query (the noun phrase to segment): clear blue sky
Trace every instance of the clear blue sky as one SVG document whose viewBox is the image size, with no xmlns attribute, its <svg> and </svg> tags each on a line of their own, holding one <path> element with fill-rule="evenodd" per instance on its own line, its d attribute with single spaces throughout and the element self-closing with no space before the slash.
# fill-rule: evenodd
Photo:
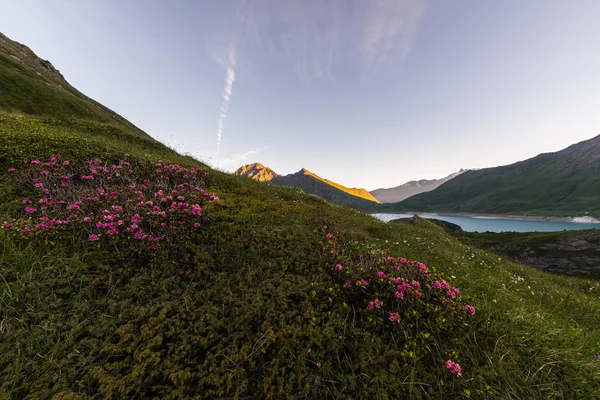
<svg viewBox="0 0 600 400">
<path fill-rule="evenodd" d="M 303 167 L 342 184 L 370 189 L 395 186 L 411 179 L 440 178 L 462 168 L 478 168 L 508 164 L 600 135 L 600 0 L 392 0 L 382 1 L 262 0 L 182 1 L 0 0 L 0 32 L 32 48 L 40 57 L 50 60 L 76 88 L 121 114 L 159 140 L 228 171 L 246 163 L 260 161 L 280 173 L 292 173 Z M 221 142 L 218 150 L 218 121 L 222 121 Z"/>
</svg>

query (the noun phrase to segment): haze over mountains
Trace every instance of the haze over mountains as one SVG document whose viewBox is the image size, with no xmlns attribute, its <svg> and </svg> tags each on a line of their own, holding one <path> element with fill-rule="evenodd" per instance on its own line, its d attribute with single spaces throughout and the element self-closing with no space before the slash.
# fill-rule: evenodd
<svg viewBox="0 0 600 400">
<path fill-rule="evenodd" d="M 461 169 L 461 170 L 446 177 L 441 179 L 410 181 L 396 187 L 384 189 L 384 188 L 374 190 L 370 192 L 380 203 L 396 203 L 417 194 L 430 191 L 435 189 L 444 183 L 469 170 L 467 169 Z"/>
</svg>

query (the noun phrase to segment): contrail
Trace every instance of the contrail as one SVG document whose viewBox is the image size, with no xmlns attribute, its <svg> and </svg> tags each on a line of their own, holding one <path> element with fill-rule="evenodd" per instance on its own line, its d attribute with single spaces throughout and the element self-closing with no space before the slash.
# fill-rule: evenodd
<svg viewBox="0 0 600 400">
<path fill-rule="evenodd" d="M 229 43 L 227 58 L 227 64 L 225 84 L 223 97 L 223 101 L 221 106 L 218 123 L 217 132 L 217 154 L 219 154 L 224 122 L 226 118 L 232 93 L 232 87 L 235 80 L 236 54 L 235 46 L 232 39 Z"/>
</svg>

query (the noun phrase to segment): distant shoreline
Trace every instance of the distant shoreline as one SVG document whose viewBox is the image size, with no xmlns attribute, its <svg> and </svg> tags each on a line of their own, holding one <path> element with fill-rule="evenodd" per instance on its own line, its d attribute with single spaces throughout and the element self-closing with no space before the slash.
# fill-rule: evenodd
<svg viewBox="0 0 600 400">
<path fill-rule="evenodd" d="M 438 216 L 459 217 L 467 217 L 479 219 L 502 219 L 518 221 L 535 221 L 558 222 L 573 222 L 600 223 L 599 219 L 589 216 L 562 217 L 546 216 L 511 215 L 505 214 L 472 213 L 464 213 L 458 212 L 454 213 L 450 212 L 417 212 L 411 211 L 409 212 L 380 212 L 376 214 L 408 214 L 432 217 Z M 592 218 L 596 221 L 591 220 L 589 221 L 574 221 L 574 218 Z"/>
</svg>

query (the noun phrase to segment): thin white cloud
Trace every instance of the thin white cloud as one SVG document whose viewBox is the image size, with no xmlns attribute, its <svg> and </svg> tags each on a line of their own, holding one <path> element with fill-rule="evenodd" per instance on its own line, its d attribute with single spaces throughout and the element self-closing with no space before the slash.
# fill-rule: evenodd
<svg viewBox="0 0 600 400">
<path fill-rule="evenodd" d="M 241 154 L 234 155 L 234 156 L 217 161 L 217 167 L 218 167 L 225 171 L 231 172 L 237 169 L 241 166 L 251 161 L 255 160 L 254 156 L 258 154 L 264 149 L 269 148 L 269 146 L 266 146 L 262 148 L 253 149 Z"/>
<path fill-rule="evenodd" d="M 358 70 L 361 76 L 368 76 L 380 70 L 382 66 L 393 61 L 402 61 L 409 53 L 419 28 L 426 6 L 427 0 L 356 0 L 352 1 L 340 0 L 258 0 L 249 4 L 241 39 L 246 42 L 249 59 L 265 56 L 287 62 L 302 81 L 309 82 L 326 76 L 333 77 L 337 68 L 349 67 Z"/>
</svg>

